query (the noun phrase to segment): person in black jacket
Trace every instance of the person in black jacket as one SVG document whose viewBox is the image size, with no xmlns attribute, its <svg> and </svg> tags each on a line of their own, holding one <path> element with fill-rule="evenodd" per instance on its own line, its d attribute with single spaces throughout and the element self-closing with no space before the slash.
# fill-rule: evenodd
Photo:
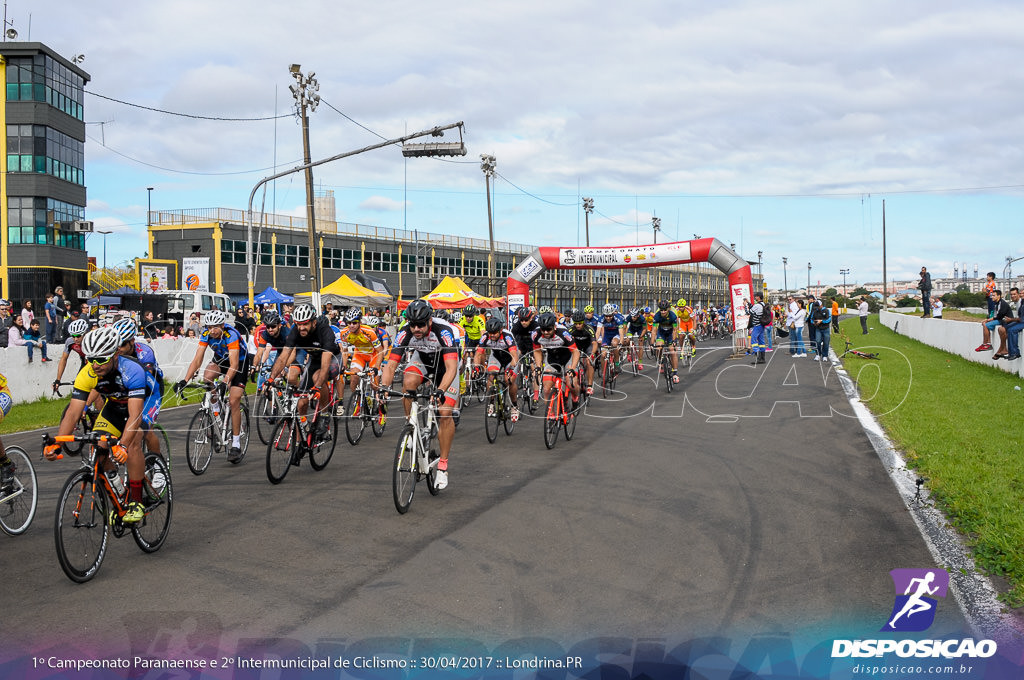
<svg viewBox="0 0 1024 680">
<path fill-rule="evenodd" d="M 931 303 L 930 299 L 932 287 L 931 277 L 926 268 L 922 267 L 920 272 L 921 278 L 917 286 L 922 295 L 923 313 L 923 318 L 929 318 L 931 315 Z"/>
<path fill-rule="evenodd" d="M 65 319 L 69 316 L 69 312 L 66 300 L 62 286 L 57 286 L 54 291 L 53 303 L 56 316 L 56 324 L 58 329 L 63 329 Z M 56 342 L 62 341 L 67 335 L 65 331 L 59 337 L 55 337 Z"/>
</svg>

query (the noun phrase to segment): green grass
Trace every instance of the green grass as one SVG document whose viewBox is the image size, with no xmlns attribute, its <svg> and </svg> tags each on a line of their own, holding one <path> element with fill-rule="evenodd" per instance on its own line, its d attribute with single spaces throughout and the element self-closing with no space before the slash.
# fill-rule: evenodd
<svg viewBox="0 0 1024 680">
<path fill-rule="evenodd" d="M 869 336 L 861 336 L 858 318 L 843 321 L 840 325 L 858 347 L 882 355 L 878 361 L 848 357 L 843 360 L 852 377 L 859 382 L 860 394 L 912 468 L 925 478 L 934 499 L 973 551 L 978 567 L 1006 579 L 1010 587 L 1000 598 L 1012 607 L 1024 606 L 1024 468 L 1021 464 L 1024 434 L 1016 416 L 1024 409 L 1024 378 L 979 364 L 892 333 L 880 323 L 877 314 L 870 317 L 869 324 L 873 329 Z M 833 347 L 841 355 L 843 339 L 834 336 Z M 878 369 L 863 370 L 868 364 Z"/>
<path fill-rule="evenodd" d="M 50 399 L 42 397 L 32 402 L 16 404 L 0 425 L 0 435 L 40 428 L 55 427 L 59 424 L 63 410 L 70 400 L 69 396 L 57 399 Z M 198 403 L 202 398 L 202 392 L 198 390 L 190 390 L 184 399 L 178 399 L 173 392 L 173 384 L 168 384 L 165 393 L 163 408 Z M 255 384 L 247 383 L 247 394 L 255 394 Z"/>
</svg>

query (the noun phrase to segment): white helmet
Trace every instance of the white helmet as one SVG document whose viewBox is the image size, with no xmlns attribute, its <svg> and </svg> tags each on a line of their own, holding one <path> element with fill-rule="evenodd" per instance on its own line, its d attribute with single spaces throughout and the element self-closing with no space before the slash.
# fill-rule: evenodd
<svg viewBox="0 0 1024 680">
<path fill-rule="evenodd" d="M 81 348 L 83 353 L 87 359 L 96 358 L 105 358 L 113 356 L 116 352 L 121 343 L 119 332 L 112 326 L 97 329 L 87 334 L 82 341 Z"/>
<path fill-rule="evenodd" d="M 303 322 L 313 320 L 316 316 L 316 312 L 312 305 L 303 303 L 296 306 L 293 311 L 292 317 L 294 322 Z"/>
<path fill-rule="evenodd" d="M 89 324 L 87 320 L 83 319 L 76 319 L 69 324 L 68 329 L 69 335 L 73 337 L 79 337 L 85 334 L 89 328 Z"/>
<path fill-rule="evenodd" d="M 211 326 L 222 325 L 226 322 L 227 318 L 226 314 L 223 311 L 214 309 L 204 314 L 203 319 L 204 326 Z"/>
<path fill-rule="evenodd" d="M 124 318 L 114 323 L 112 326 L 119 334 L 121 344 L 134 339 L 137 335 L 137 327 L 134 321 L 129 318 Z"/>
<path fill-rule="evenodd" d="M 379 325 L 379 321 L 378 317 L 371 315 L 370 316 L 366 316 L 363 320 L 365 324 L 371 327 L 376 327 Z"/>
<path fill-rule="evenodd" d="M 614 304 L 608 303 L 603 306 L 603 314 L 607 316 L 614 315 L 616 310 Z"/>
</svg>

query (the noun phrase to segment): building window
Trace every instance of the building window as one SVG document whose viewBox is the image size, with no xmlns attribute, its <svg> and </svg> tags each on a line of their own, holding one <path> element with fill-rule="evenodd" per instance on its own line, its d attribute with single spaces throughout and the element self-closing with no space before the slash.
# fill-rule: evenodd
<svg viewBox="0 0 1024 680">
<path fill-rule="evenodd" d="M 8 243 L 16 244 L 53 245 L 85 250 L 85 235 L 62 230 L 58 224 L 84 219 L 84 208 L 51 198 L 39 197 L 13 197 L 8 198 Z"/>
<path fill-rule="evenodd" d="M 9 172 L 21 172 L 44 173 L 80 185 L 84 185 L 84 143 L 51 128 L 40 125 L 7 125 L 6 129 L 7 139 L 7 167 Z"/>
<path fill-rule="evenodd" d="M 79 120 L 84 120 L 83 102 L 84 98 L 84 78 L 52 57 L 42 54 L 37 54 L 31 57 L 7 57 L 7 90 L 6 97 L 8 101 L 33 101 L 47 103 L 51 106 Z"/>
<path fill-rule="evenodd" d="M 403 254 L 402 256 L 401 271 L 404 273 L 416 273 L 416 256 Z"/>
</svg>

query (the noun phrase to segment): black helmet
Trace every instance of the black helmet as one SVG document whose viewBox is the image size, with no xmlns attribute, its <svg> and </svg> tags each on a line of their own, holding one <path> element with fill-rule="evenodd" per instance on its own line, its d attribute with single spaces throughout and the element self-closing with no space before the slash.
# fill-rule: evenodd
<svg viewBox="0 0 1024 680">
<path fill-rule="evenodd" d="M 517 318 L 521 321 L 527 321 L 531 319 L 533 313 L 529 307 L 523 306 L 525 307 L 520 307 L 517 311 Z"/>
<path fill-rule="evenodd" d="M 420 299 L 416 299 L 409 304 L 405 312 L 406 318 L 409 322 L 422 323 L 428 322 L 433 313 L 433 309 L 427 301 Z"/>
<path fill-rule="evenodd" d="M 492 317 L 486 321 L 485 330 L 489 333 L 497 333 L 502 331 L 504 325 L 501 319 L 496 317 Z"/>
<path fill-rule="evenodd" d="M 551 312 L 544 312 L 538 318 L 538 324 L 541 330 L 550 330 L 555 328 L 557 321 L 556 316 Z"/>
<path fill-rule="evenodd" d="M 667 310 L 669 307 L 669 302 L 666 300 L 659 300 L 658 303 L 658 308 L 661 310 Z"/>
<path fill-rule="evenodd" d="M 262 316 L 262 321 L 265 326 L 275 326 L 280 324 L 281 320 L 279 314 L 275 311 L 268 311 Z"/>
<path fill-rule="evenodd" d="M 478 310 L 475 305 L 469 304 L 463 309 L 463 313 L 467 316 L 474 316 L 478 314 Z"/>
<path fill-rule="evenodd" d="M 586 320 L 585 314 L 577 309 L 572 315 L 572 321 L 575 323 L 584 323 Z"/>
</svg>

